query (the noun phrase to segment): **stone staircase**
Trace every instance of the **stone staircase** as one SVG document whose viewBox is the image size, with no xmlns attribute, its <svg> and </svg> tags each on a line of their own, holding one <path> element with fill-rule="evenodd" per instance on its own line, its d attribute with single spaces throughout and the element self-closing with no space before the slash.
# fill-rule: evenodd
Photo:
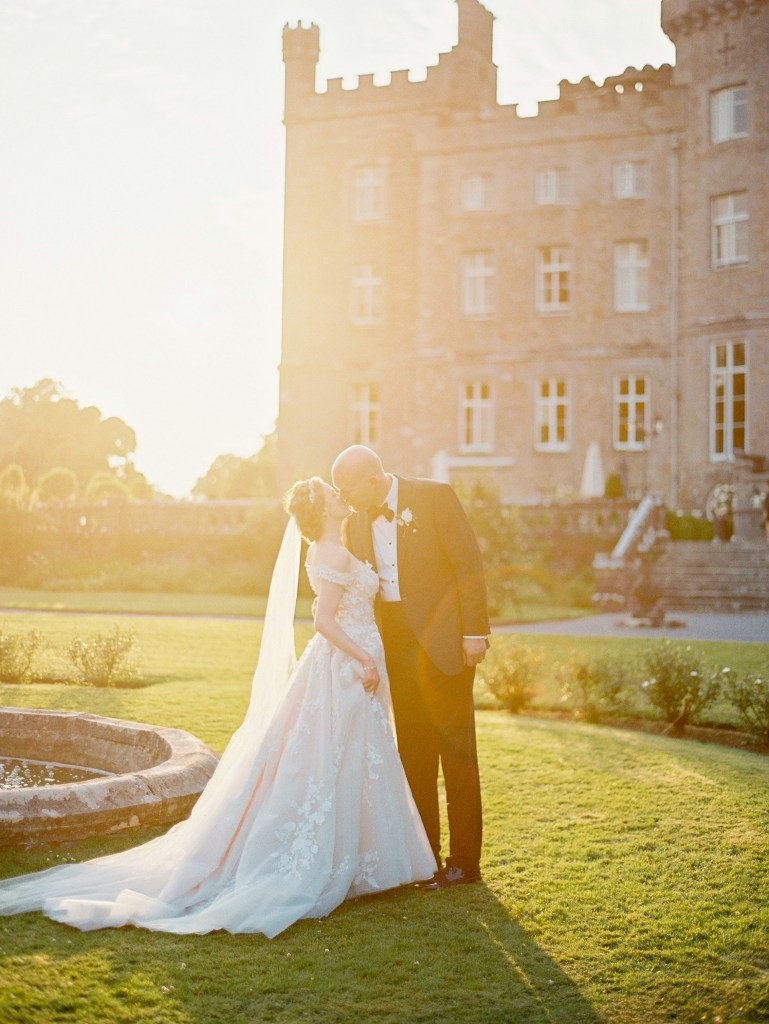
<svg viewBox="0 0 769 1024">
<path fill-rule="evenodd" d="M 655 564 L 651 573 L 652 584 L 659 593 L 666 608 L 706 609 L 727 611 L 769 609 L 769 545 L 765 544 L 689 542 L 677 541 L 668 544 L 665 551 Z M 767 624 L 767 639 L 769 639 L 769 618 Z"/>
</svg>

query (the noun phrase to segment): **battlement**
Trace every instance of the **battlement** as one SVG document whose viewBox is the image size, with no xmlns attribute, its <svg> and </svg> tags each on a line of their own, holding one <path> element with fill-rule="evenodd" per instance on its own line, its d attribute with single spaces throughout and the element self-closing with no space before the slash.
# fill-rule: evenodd
<svg viewBox="0 0 769 1024">
<path fill-rule="evenodd" d="M 424 83 L 429 75 L 430 68 L 420 70 L 402 69 L 376 74 L 365 74 L 357 76 L 350 76 L 327 79 L 324 87 L 319 90 L 319 95 L 337 95 L 341 93 L 359 92 L 365 95 L 372 94 L 384 89 L 394 93 L 408 90 Z"/>
<path fill-rule="evenodd" d="M 451 50 L 439 54 L 437 63 L 418 70 L 400 69 L 385 73 L 330 78 L 316 88 L 315 75 L 320 49 L 318 25 L 288 24 L 283 29 L 283 53 L 286 66 L 286 118 L 328 118 L 409 110 L 474 111 L 486 116 L 501 108 L 519 117 L 516 105 L 499 106 L 496 94 L 496 67 L 491 58 L 493 17 L 478 0 L 456 0 L 458 7 L 458 42 Z M 535 118 L 621 109 L 624 104 L 653 104 L 661 102 L 663 92 L 672 86 L 673 68 L 666 64 L 658 68 L 647 65 L 641 69 L 629 67 L 622 74 L 608 78 L 600 86 L 587 76 L 578 82 L 560 81 L 558 99 L 540 102 Z M 747 2 L 769 2 L 765 0 L 743 0 Z"/>
<path fill-rule="evenodd" d="M 710 25 L 714 25 L 746 15 L 754 15 L 767 6 L 769 0 L 662 0 L 661 9 L 661 23 L 663 30 L 673 42 L 680 36 L 686 36 L 703 29 Z"/>
<path fill-rule="evenodd" d="M 455 68 L 450 65 L 451 53 L 441 55 L 438 63 L 425 69 L 400 69 L 385 73 L 330 78 L 313 90 L 312 116 L 324 118 L 407 109 L 461 108 L 462 102 L 451 101 L 458 88 L 452 87 Z M 563 79 L 559 84 L 559 98 L 540 101 L 537 113 L 528 117 L 520 115 L 515 104 L 498 105 L 495 88 L 484 107 L 486 114 L 494 110 L 510 112 L 521 120 L 529 121 L 533 118 L 620 110 L 626 105 L 652 105 L 662 102 L 664 94 L 672 88 L 673 67 L 667 63 L 657 68 L 647 65 L 641 69 L 629 67 L 619 75 L 608 78 L 600 85 L 587 76 L 575 83 Z"/>
<path fill-rule="evenodd" d="M 618 96 L 628 92 L 642 93 L 648 89 L 653 90 L 670 86 L 672 81 L 672 65 L 665 64 L 657 68 L 646 64 L 642 70 L 630 66 L 619 75 L 606 78 L 602 86 L 597 85 L 588 75 L 575 84 L 563 79 L 559 85 L 562 99 L 572 100 L 584 95 L 613 90 Z"/>
<path fill-rule="evenodd" d="M 315 69 L 320 51 L 318 27 L 286 24 L 283 31 L 283 57 L 286 67 L 286 118 L 330 117 L 359 112 L 364 113 L 397 107 L 417 109 L 436 106 L 460 109 L 478 109 L 496 104 L 496 68 L 492 60 L 493 15 L 477 0 L 456 0 L 458 11 L 458 36 L 456 45 L 448 52 L 439 54 L 438 62 L 428 68 L 426 73 L 404 69 L 394 71 L 384 77 L 367 74 L 354 78 L 330 78 L 320 91 L 315 90 Z"/>
<path fill-rule="evenodd" d="M 577 113 L 590 109 L 617 109 L 622 102 L 624 97 L 639 96 L 648 103 L 659 102 L 661 92 L 671 87 L 673 71 L 672 65 L 665 64 L 657 68 L 647 65 L 642 69 L 629 67 L 619 75 L 606 78 L 601 86 L 586 76 L 576 84 L 563 79 L 559 84 L 560 95 L 558 99 L 549 103 L 557 105 L 561 113 Z"/>
<path fill-rule="evenodd" d="M 286 64 L 292 61 L 311 61 L 316 65 L 320 51 L 320 30 L 318 25 L 311 23 L 306 26 L 301 22 L 285 24 L 283 30 L 283 59 Z"/>
</svg>

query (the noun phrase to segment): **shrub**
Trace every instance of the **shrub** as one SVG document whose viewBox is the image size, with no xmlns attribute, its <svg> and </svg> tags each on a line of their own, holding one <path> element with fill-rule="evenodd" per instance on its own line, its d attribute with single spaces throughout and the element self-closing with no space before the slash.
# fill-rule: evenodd
<svg viewBox="0 0 769 1024">
<path fill-rule="evenodd" d="M 29 498 L 29 488 L 23 468 L 19 464 L 11 463 L 0 473 L 0 499 L 11 503 L 18 508 L 25 507 Z"/>
<path fill-rule="evenodd" d="M 694 512 L 685 512 L 681 510 L 666 510 L 666 528 L 672 540 L 712 541 L 714 534 L 713 524 L 706 518 Z"/>
<path fill-rule="evenodd" d="M 604 497 L 608 499 L 620 499 L 625 497 L 625 490 L 621 475 L 618 473 L 614 472 L 608 474 L 605 481 L 604 493 Z"/>
<path fill-rule="evenodd" d="M 742 676 L 737 676 L 727 668 L 722 670 L 721 677 L 726 698 L 737 709 L 741 723 L 751 732 L 769 743 L 769 661 L 757 672 L 750 672 Z"/>
<path fill-rule="evenodd" d="M 85 489 L 85 500 L 92 502 L 107 502 L 112 503 L 127 502 L 130 498 L 130 487 L 110 470 L 103 470 L 95 473 L 91 476 Z"/>
<path fill-rule="evenodd" d="M 69 642 L 68 655 L 78 674 L 80 682 L 86 685 L 105 687 L 128 681 L 136 671 L 127 662 L 136 642 L 135 634 L 122 632 L 116 625 L 112 634 L 97 634 L 87 639 L 76 637 Z"/>
<path fill-rule="evenodd" d="M 536 685 L 544 671 L 545 659 L 541 650 L 516 643 L 512 652 L 504 661 L 493 659 L 483 665 L 483 676 L 486 686 L 498 701 L 511 713 L 516 714 L 523 708 L 531 705 L 534 695 Z"/>
<path fill-rule="evenodd" d="M 458 482 L 457 491 L 476 534 L 483 555 L 489 604 L 493 614 L 500 613 L 506 606 L 518 604 L 517 588 L 520 569 L 521 531 L 518 510 L 512 506 L 501 502 L 497 489 L 483 480 L 477 478 Z"/>
<path fill-rule="evenodd" d="M 588 608 L 592 606 L 595 590 L 594 580 L 585 575 L 572 576 L 560 583 L 555 584 L 552 591 L 552 598 L 556 603 L 575 608 Z"/>
<path fill-rule="evenodd" d="M 570 703 L 579 716 L 594 722 L 605 715 L 615 715 L 628 711 L 628 696 L 632 679 L 632 670 L 627 664 L 615 657 L 600 656 L 590 659 L 575 655 L 567 663 L 558 665 L 557 674 L 561 682 L 562 698 Z"/>
<path fill-rule="evenodd" d="M 641 657 L 646 678 L 642 683 L 643 692 L 650 702 L 661 711 L 666 721 L 671 723 L 673 734 L 680 734 L 686 724 L 693 720 L 699 712 L 717 697 L 720 687 L 718 673 L 708 672 L 689 646 L 684 647 L 668 640 L 650 647 Z"/>
<path fill-rule="evenodd" d="M 51 503 L 65 503 L 73 500 L 78 491 L 78 480 L 76 474 L 68 467 L 57 466 L 50 469 L 39 477 L 35 496 L 36 500 L 44 504 Z"/>
<path fill-rule="evenodd" d="M 13 585 L 19 585 L 19 579 L 43 540 L 39 517 L 30 511 L 27 504 L 29 496 L 24 489 L 23 477 L 11 472 L 19 467 L 11 466 L 0 477 L 0 539 L 0 580 Z"/>
<path fill-rule="evenodd" d="M 0 630 L 0 681 L 13 683 L 30 682 L 34 679 L 33 664 L 42 644 L 42 635 L 39 631 L 31 630 L 25 635 L 18 633 L 10 633 Z"/>
</svg>

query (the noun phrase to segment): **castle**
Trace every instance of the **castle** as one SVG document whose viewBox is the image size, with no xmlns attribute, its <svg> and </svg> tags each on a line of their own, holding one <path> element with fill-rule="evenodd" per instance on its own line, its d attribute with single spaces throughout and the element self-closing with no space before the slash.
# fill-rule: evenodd
<svg viewBox="0 0 769 1024">
<path fill-rule="evenodd" d="M 662 0 L 662 27 L 677 48 L 676 67 L 630 69 L 602 84 L 561 82 L 559 99 L 540 103 L 537 117 L 519 117 L 514 105 L 498 105 L 492 49 L 493 16 L 476 0 L 458 0 L 458 42 L 420 82 L 396 71 L 386 86 L 365 75 L 348 91 L 337 78 L 317 93 L 318 26 L 284 28 L 286 165 L 283 337 L 278 434 L 281 485 L 313 471 L 327 475 L 334 455 L 349 443 L 368 443 L 397 472 L 452 480 L 481 475 L 511 501 L 542 500 L 580 491 L 588 451 L 598 455 L 603 474 L 617 473 L 631 496 L 658 490 L 673 507 L 700 508 L 746 455 L 769 455 L 769 0 Z"/>
</svg>

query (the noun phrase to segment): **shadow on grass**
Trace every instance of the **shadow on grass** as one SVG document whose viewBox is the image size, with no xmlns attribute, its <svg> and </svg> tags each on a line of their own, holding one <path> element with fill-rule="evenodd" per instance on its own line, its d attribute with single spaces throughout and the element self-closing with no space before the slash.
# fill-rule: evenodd
<svg viewBox="0 0 769 1024">
<path fill-rule="evenodd" d="M 604 1019 L 576 984 L 518 922 L 514 914 L 485 883 L 432 894 L 406 889 L 391 897 L 391 914 L 403 909 L 404 932 L 396 945 L 401 955 L 413 951 L 420 977 L 406 987 L 410 1014 L 392 1020 L 447 1021 L 468 1024 L 600 1024 Z M 375 959 L 392 957 L 391 936 L 385 928 L 372 928 L 376 935 L 371 951 Z M 340 907 L 339 916 L 354 912 L 352 908 Z"/>
<path fill-rule="evenodd" d="M 81 933 L 34 914 L 0 919 L 0 972 L 7 977 L 28 975 L 29 982 L 16 984 L 12 1004 L 20 1016 L 7 1018 L 0 1012 L 1 1019 L 36 1024 L 66 1017 L 90 1024 L 101 1020 L 181 1024 L 322 1021 L 326 1024 L 513 1024 L 600 1024 L 604 1019 L 552 957 L 526 933 L 503 903 L 484 883 L 446 892 L 425 894 L 409 888 L 346 903 L 326 919 L 302 921 L 271 941 L 259 935 L 172 936 L 129 928 Z M 26 867 L 41 867 L 44 857 L 27 858 Z"/>
<path fill-rule="evenodd" d="M 576 984 L 538 943 L 533 939 L 489 889 L 485 887 L 467 914 L 487 936 L 486 955 L 490 973 L 496 974 L 507 990 L 508 998 L 503 1001 L 505 1012 L 511 1015 L 509 1020 L 563 1022 L 563 1024 L 599 1024 L 603 1019 Z"/>
</svg>

